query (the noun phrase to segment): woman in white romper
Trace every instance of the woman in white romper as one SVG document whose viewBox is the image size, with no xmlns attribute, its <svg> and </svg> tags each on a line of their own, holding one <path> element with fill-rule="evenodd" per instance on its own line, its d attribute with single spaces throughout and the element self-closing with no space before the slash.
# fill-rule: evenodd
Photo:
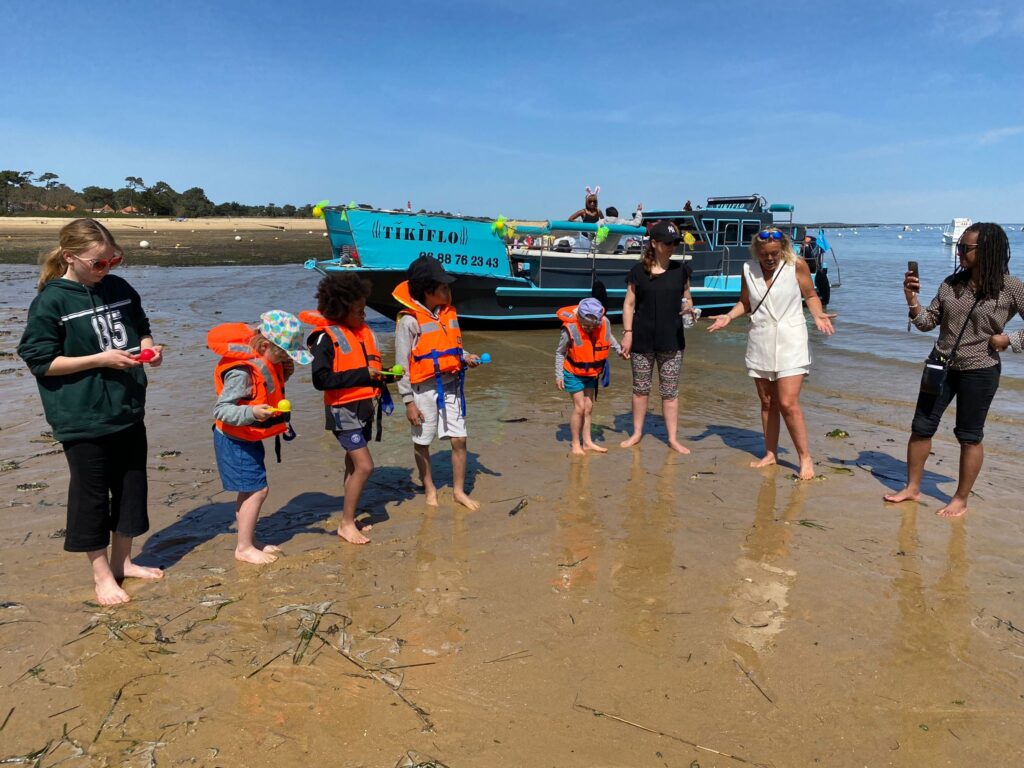
<svg viewBox="0 0 1024 768">
<path fill-rule="evenodd" d="M 751 467 L 763 467 L 776 464 L 781 417 L 785 422 L 799 459 L 799 479 L 808 480 L 814 477 L 813 461 L 810 455 L 805 421 L 799 402 L 800 389 L 811 362 L 807 327 L 802 304 L 805 300 L 818 329 L 829 336 L 834 329 L 817 296 L 807 264 L 794 253 L 789 235 L 773 227 L 760 231 L 751 244 L 752 259 L 744 264 L 740 301 L 727 313 L 716 318 L 709 331 L 718 331 L 740 315 L 751 314 L 745 362 L 750 376 L 754 379 L 761 406 L 761 418 L 765 441 L 765 457 L 751 463 Z"/>
</svg>

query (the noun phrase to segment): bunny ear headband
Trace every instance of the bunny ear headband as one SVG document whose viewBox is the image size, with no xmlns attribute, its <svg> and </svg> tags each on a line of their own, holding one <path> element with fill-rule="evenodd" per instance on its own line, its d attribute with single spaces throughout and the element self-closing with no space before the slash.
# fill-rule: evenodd
<svg viewBox="0 0 1024 768">
<path fill-rule="evenodd" d="M 588 186 L 585 187 L 585 191 L 587 197 L 599 195 L 600 191 L 600 187 L 598 184 L 593 190 Z"/>
</svg>

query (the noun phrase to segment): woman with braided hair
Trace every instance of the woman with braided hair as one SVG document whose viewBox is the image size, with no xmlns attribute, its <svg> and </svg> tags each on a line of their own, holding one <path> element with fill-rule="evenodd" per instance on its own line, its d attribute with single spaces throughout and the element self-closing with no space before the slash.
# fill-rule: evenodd
<svg viewBox="0 0 1024 768">
<path fill-rule="evenodd" d="M 959 517 L 965 513 L 969 496 L 983 464 L 983 430 L 988 411 L 999 384 L 1001 367 L 999 353 L 1011 347 L 1015 353 L 1024 350 L 1024 331 L 1004 333 L 1005 324 L 1015 315 L 1024 316 L 1024 282 L 1009 274 L 1010 245 L 1002 227 L 994 223 L 975 223 L 965 231 L 956 246 L 959 268 L 941 283 L 937 294 L 926 309 L 919 304 L 920 280 L 913 272 L 906 272 L 903 286 L 911 321 L 922 332 L 939 326 L 940 332 L 932 355 L 948 362 L 948 372 L 937 393 L 920 391 L 907 448 L 907 484 L 901 491 L 883 497 L 888 502 L 918 501 L 926 461 L 943 412 L 954 398 L 957 402 L 954 434 L 960 444 L 959 479 L 953 498 L 936 513 L 944 517 Z"/>
</svg>

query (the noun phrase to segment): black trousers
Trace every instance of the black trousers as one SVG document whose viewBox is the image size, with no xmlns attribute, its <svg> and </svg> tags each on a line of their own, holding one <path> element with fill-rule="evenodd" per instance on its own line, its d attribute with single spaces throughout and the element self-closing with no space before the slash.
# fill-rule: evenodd
<svg viewBox="0 0 1024 768">
<path fill-rule="evenodd" d="M 939 393 L 931 395 L 920 391 L 912 426 L 912 434 L 931 438 L 937 430 L 943 413 L 952 400 L 956 398 L 956 419 L 954 434 L 960 443 L 976 444 L 982 442 L 984 434 L 984 426 L 991 403 L 998 388 L 1001 370 L 1001 364 L 985 368 L 961 371 L 950 369 Z"/>
<path fill-rule="evenodd" d="M 109 545 L 111 531 L 129 538 L 148 532 L 147 436 L 144 424 L 140 422 L 127 428 L 99 438 L 64 442 L 64 451 L 70 472 L 67 512 L 67 523 L 64 550 L 71 552 L 89 552 L 103 549 Z"/>
</svg>

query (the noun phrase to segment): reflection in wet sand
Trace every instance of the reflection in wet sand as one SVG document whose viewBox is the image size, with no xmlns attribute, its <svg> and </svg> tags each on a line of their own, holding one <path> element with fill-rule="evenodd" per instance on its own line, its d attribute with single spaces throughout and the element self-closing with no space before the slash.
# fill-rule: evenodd
<svg viewBox="0 0 1024 768">
<path fill-rule="evenodd" d="M 902 513 L 897 536 L 899 567 L 892 580 L 898 614 L 893 626 L 888 650 L 880 660 L 880 676 L 887 682 L 897 712 L 905 757 L 921 765 L 938 765 L 947 748 L 938 740 L 928 737 L 930 730 L 949 718 L 958 718 L 963 710 L 956 711 L 975 696 L 962 669 L 971 657 L 971 608 L 968 604 L 966 582 L 971 568 L 966 549 L 967 536 L 964 520 L 957 520 L 950 524 L 944 566 L 933 587 L 929 590 L 924 573 L 939 558 L 922 551 L 918 528 L 919 504 L 908 504 Z"/>
<path fill-rule="evenodd" d="M 668 633 L 658 634 L 665 628 L 667 611 L 683 611 L 686 607 L 670 603 L 674 595 L 672 588 L 672 567 L 677 516 L 685 511 L 677 508 L 673 482 L 678 457 L 668 453 L 656 474 L 643 467 L 643 452 L 633 449 L 630 454 L 632 461 L 629 477 L 625 488 L 626 508 L 622 523 L 624 536 L 613 549 L 610 582 L 612 592 L 621 602 L 615 618 L 623 623 L 622 631 L 627 635 L 659 647 L 668 639 Z M 655 477 L 654 494 L 648 490 L 648 479 Z"/>
<path fill-rule="evenodd" d="M 789 542 L 793 534 L 793 523 L 801 516 L 808 486 L 805 482 L 792 484 L 788 501 L 780 516 L 775 518 L 777 494 L 777 472 L 768 470 L 757 495 L 754 522 L 744 541 L 742 555 L 736 562 L 736 582 L 730 596 L 732 611 L 729 621 L 730 637 L 726 645 L 742 659 L 746 669 L 759 669 L 763 654 L 771 652 L 777 636 L 784 628 L 789 600 L 789 592 L 796 580 L 797 571 L 783 566 L 789 554 Z"/>
<path fill-rule="evenodd" d="M 559 555 L 558 574 L 552 582 L 554 587 L 562 591 L 577 590 L 585 594 L 595 583 L 600 564 L 598 535 L 600 531 L 600 524 L 595 513 L 590 475 L 591 455 L 569 461 L 567 487 L 559 505 L 558 524 Z"/>
</svg>

